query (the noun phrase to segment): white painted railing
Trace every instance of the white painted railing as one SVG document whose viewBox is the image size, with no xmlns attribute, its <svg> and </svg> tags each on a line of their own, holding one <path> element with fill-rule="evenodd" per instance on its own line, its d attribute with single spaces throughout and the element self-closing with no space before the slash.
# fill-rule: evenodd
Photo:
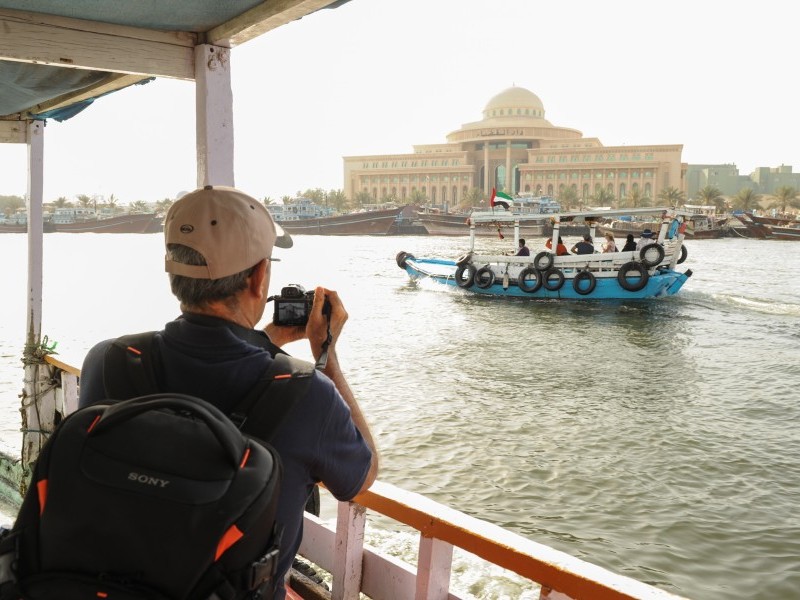
<svg viewBox="0 0 800 600">
<path fill-rule="evenodd" d="M 320 519 L 306 513 L 303 538 L 298 554 L 332 574 L 332 600 L 358 600 L 361 592 L 373 600 L 461 600 L 449 590 L 453 551 L 457 547 L 493 564 L 516 573 L 531 582 L 531 590 L 540 589 L 540 600 L 592 599 L 597 600 L 675 600 L 679 597 L 644 583 L 615 573 L 435 502 L 419 494 L 409 492 L 377 480 L 370 489 L 350 502 L 339 502 L 335 526 L 330 526 Z M 419 534 L 417 568 L 393 557 L 380 553 L 364 544 L 367 510 L 415 529 Z M 57 369 L 62 384 L 57 390 L 59 402 L 69 412 L 77 407 L 77 398 L 79 370 L 48 357 L 46 361 Z"/>
</svg>

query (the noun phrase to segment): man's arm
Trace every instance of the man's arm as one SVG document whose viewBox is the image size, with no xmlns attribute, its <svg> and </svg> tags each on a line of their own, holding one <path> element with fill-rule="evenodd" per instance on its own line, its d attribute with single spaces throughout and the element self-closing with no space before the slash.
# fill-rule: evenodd
<svg viewBox="0 0 800 600">
<path fill-rule="evenodd" d="M 330 331 L 332 339 L 328 347 L 327 363 L 322 372 L 331 380 L 350 409 L 352 420 L 371 452 L 372 456 L 369 470 L 359 493 L 369 488 L 377 476 L 379 463 L 378 452 L 368 425 L 355 397 L 341 370 L 336 350 L 336 345 L 348 316 L 341 300 L 336 292 L 318 286 L 315 290 L 314 301 L 306 327 L 277 327 L 270 323 L 265 327 L 265 331 L 272 341 L 279 346 L 305 338 L 309 341 L 314 360 L 318 360 L 321 356 L 328 332 L 328 317 L 322 314 L 323 303 L 327 299 L 331 306 L 330 317 Z"/>
<path fill-rule="evenodd" d="M 330 378 L 350 409 L 353 422 L 368 446 L 372 455 L 370 467 L 361 489 L 359 493 L 368 489 L 377 477 L 379 465 L 378 452 L 368 425 L 351 389 L 341 370 L 336 350 L 336 345 L 348 316 L 338 293 L 318 286 L 315 291 L 315 297 L 306 331 L 315 361 L 321 356 L 328 331 L 328 318 L 321 313 L 325 299 L 330 303 L 330 331 L 332 339 L 328 347 L 328 358 L 323 373 Z"/>
</svg>

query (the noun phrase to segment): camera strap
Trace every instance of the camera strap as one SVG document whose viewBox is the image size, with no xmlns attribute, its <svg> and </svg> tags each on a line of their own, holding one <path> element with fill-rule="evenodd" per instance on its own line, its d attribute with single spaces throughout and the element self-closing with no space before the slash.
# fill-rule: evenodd
<svg viewBox="0 0 800 600">
<path fill-rule="evenodd" d="M 328 354 L 328 349 L 333 339 L 330 329 L 330 311 L 327 311 L 327 314 L 323 309 L 323 313 L 327 315 L 327 336 L 325 340 L 322 345 L 322 352 L 319 358 L 314 365 L 317 370 L 324 370 L 327 364 Z"/>
</svg>

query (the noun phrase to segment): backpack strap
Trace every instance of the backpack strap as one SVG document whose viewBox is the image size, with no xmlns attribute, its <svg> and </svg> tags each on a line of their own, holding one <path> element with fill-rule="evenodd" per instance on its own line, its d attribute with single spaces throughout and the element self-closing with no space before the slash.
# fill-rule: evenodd
<svg viewBox="0 0 800 600">
<path fill-rule="evenodd" d="M 315 369 L 313 364 L 290 356 L 280 351 L 274 357 L 270 366 L 242 400 L 227 414 L 241 431 L 252 434 L 265 441 L 269 441 L 293 405 L 307 393 Z M 119 337 L 113 341 L 106 351 L 103 368 L 103 377 L 106 396 L 111 399 L 120 400 L 162 392 L 160 357 L 154 331 Z"/>
<path fill-rule="evenodd" d="M 103 370 L 103 380 L 106 397 L 116 400 L 121 400 L 161 392 L 159 371 L 160 363 L 160 358 L 155 340 L 155 331 L 141 333 L 128 335 L 116 338 L 107 349 L 104 357 Z"/>
<path fill-rule="evenodd" d="M 281 353 L 275 355 L 270 366 L 251 390 L 227 415 L 243 432 L 252 434 L 264 441 L 269 441 L 290 410 L 300 398 L 304 397 L 310 385 L 315 368 L 311 363 Z"/>
</svg>

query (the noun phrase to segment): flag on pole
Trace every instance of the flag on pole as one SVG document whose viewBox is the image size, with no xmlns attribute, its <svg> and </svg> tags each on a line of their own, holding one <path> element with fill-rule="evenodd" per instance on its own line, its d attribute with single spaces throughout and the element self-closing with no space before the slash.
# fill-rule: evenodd
<svg viewBox="0 0 800 600">
<path fill-rule="evenodd" d="M 503 206 L 508 211 L 512 202 L 513 204 L 513 199 L 507 194 L 501 191 L 497 193 L 496 188 L 492 188 L 492 194 L 490 200 L 490 205 L 493 209 L 495 205 L 499 205 Z"/>
</svg>

